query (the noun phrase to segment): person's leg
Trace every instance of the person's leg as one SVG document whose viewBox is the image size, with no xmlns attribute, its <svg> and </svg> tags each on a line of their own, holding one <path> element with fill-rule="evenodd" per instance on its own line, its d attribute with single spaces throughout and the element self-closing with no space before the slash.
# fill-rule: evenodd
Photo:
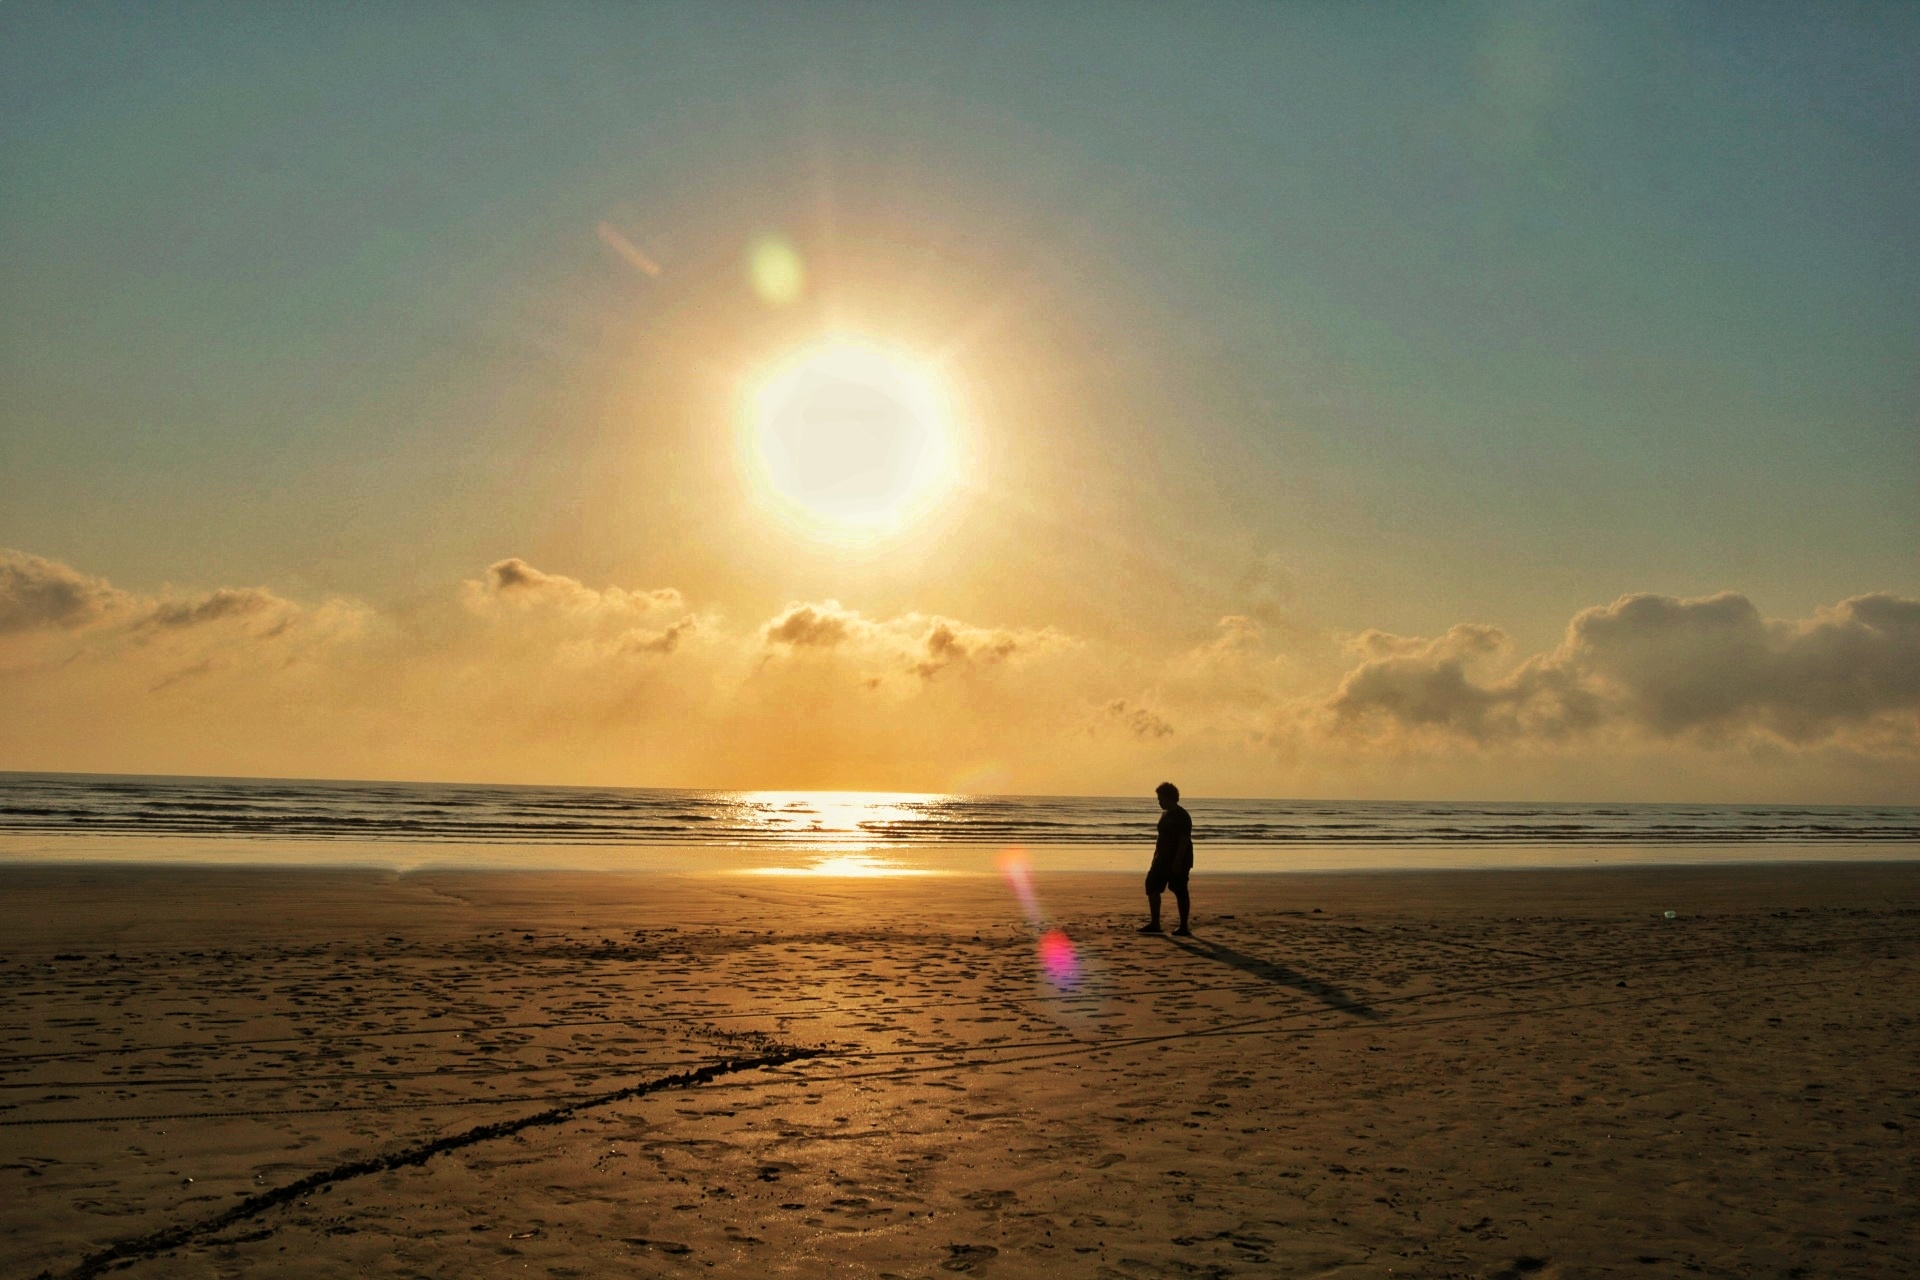
<svg viewBox="0 0 1920 1280">
<path fill-rule="evenodd" d="M 1150 869 L 1146 878 L 1145 887 L 1150 913 L 1150 922 L 1141 928 L 1141 932 L 1158 932 L 1161 928 L 1161 896 L 1165 882 L 1157 873 L 1158 868 Z"/>
<path fill-rule="evenodd" d="M 1190 901 L 1188 887 L 1185 880 L 1175 882 L 1170 886 L 1179 910 L 1179 923 L 1175 931 L 1179 935 L 1189 934 L 1189 923 Z"/>
</svg>

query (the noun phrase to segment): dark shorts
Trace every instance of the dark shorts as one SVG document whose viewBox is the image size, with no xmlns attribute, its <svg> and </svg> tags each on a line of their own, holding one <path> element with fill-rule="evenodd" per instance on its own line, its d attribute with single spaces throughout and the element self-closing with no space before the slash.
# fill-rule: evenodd
<svg viewBox="0 0 1920 1280">
<path fill-rule="evenodd" d="M 1185 890 L 1188 885 L 1190 866 L 1185 864 L 1168 864 L 1156 861 L 1150 867 L 1145 880 L 1146 891 L 1150 894 L 1158 894 L 1169 888 Z"/>
</svg>

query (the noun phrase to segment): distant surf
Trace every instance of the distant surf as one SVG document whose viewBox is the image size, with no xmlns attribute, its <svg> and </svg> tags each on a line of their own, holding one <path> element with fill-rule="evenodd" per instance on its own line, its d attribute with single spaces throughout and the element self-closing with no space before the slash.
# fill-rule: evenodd
<svg viewBox="0 0 1920 1280">
<path fill-rule="evenodd" d="M 1151 795 L 1127 798 L 703 790 L 0 773 L 0 857 L 142 860 L 135 837 L 162 841 L 172 850 L 239 840 L 260 860 L 328 860 L 315 841 L 365 848 L 411 846 L 408 864 L 433 855 L 419 846 L 545 846 L 551 858 L 524 847 L 504 860 L 517 865 L 618 865 L 605 857 L 569 860 L 563 851 L 698 848 L 777 858 L 790 853 L 853 853 L 959 864 L 951 856 L 1014 845 L 1032 849 L 1040 867 L 1127 865 L 1094 850 L 1150 849 L 1158 813 Z M 1241 870 L 1612 861 L 1730 861 L 1792 857 L 1920 857 L 1920 809 L 1897 806 L 1533 803 L 1221 799 L 1189 797 L 1204 865 Z M 1572 856 L 1604 850 L 1606 859 Z"/>
</svg>

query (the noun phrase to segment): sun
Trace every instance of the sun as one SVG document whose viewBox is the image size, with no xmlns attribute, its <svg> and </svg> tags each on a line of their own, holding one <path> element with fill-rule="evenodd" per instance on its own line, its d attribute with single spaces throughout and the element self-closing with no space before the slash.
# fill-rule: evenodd
<svg viewBox="0 0 1920 1280">
<path fill-rule="evenodd" d="M 802 350 L 765 377 L 751 398 L 744 435 L 746 466 L 766 500 L 790 522 L 815 535 L 834 541 L 869 542 L 905 528 L 932 509 L 953 483 L 955 464 L 946 399 L 940 380 L 922 363 L 863 338 L 837 337 Z"/>
</svg>

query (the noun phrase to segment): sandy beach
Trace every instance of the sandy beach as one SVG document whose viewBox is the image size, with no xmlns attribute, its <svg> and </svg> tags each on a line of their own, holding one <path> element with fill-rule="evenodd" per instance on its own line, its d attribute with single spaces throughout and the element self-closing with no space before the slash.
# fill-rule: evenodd
<svg viewBox="0 0 1920 1280">
<path fill-rule="evenodd" d="M 1041 877 L 1039 901 L 1075 943 L 1073 983 L 1055 986 L 1006 887 L 991 877 L 770 878 L 45 867 L 0 871 L 0 1275 L 673 1276 L 1889 1276 L 1920 1273 L 1919 865 L 1197 878 L 1195 938 L 1141 937 L 1138 881 L 1117 874 Z"/>
</svg>

